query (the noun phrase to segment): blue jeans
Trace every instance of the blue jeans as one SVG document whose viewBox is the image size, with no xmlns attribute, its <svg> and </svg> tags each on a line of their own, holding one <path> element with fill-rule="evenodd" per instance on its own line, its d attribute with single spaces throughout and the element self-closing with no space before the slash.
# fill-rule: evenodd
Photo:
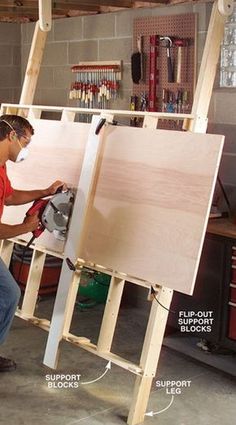
<svg viewBox="0 0 236 425">
<path fill-rule="evenodd" d="M 0 258 L 0 344 L 2 344 L 6 338 L 10 328 L 19 300 L 21 294 L 20 289 L 15 280 L 2 260 Z"/>
</svg>

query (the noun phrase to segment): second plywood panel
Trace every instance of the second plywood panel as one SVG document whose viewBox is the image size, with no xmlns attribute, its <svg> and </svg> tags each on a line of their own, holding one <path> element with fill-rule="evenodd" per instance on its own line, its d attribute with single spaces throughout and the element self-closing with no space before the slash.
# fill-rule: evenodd
<svg viewBox="0 0 236 425">
<path fill-rule="evenodd" d="M 105 132 L 104 151 L 91 207 L 80 257 L 105 267 L 172 288 L 178 291 L 191 294 L 193 290 L 216 176 L 220 160 L 223 143 L 223 136 L 195 134 L 160 130 L 109 127 Z"/>
</svg>

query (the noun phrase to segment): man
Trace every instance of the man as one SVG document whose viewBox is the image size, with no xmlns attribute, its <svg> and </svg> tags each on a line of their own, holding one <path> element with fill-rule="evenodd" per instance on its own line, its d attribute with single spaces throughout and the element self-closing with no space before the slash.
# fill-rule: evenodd
<svg viewBox="0 0 236 425">
<path fill-rule="evenodd" d="M 43 197 L 55 194 L 58 188 L 64 184 L 60 181 L 57 181 L 47 188 L 43 190 L 37 190 L 25 191 L 13 189 L 7 176 L 6 163 L 9 160 L 17 163 L 25 159 L 28 153 L 27 147 L 31 141 L 31 137 L 34 133 L 32 126 L 25 118 L 14 115 L 4 115 L 0 117 L 0 239 L 5 239 L 10 238 L 33 231 L 39 226 L 39 220 L 36 214 L 26 217 L 21 224 L 9 225 L 1 222 L 4 205 L 18 205 L 25 204 Z M 0 258 L 0 344 L 4 343 L 10 328 L 20 296 L 20 290 L 15 280 L 2 260 Z M 0 356 L 0 372 L 13 370 L 17 367 L 14 361 Z"/>
</svg>

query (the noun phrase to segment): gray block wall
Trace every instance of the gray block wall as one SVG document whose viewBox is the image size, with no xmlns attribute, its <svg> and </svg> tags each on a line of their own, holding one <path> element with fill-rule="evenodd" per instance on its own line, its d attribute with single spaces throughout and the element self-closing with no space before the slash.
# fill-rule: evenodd
<svg viewBox="0 0 236 425">
<path fill-rule="evenodd" d="M 0 103 L 9 102 L 13 102 L 19 98 L 20 89 L 21 85 L 21 28 L 20 24 L 10 23 L 0 23 Z"/>
<path fill-rule="evenodd" d="M 122 60 L 124 68 L 121 93 L 119 99 L 111 104 L 111 108 L 129 109 L 130 97 L 132 93 L 131 68 L 131 56 L 133 49 L 132 43 L 133 33 L 133 21 L 136 17 L 177 14 L 191 12 L 195 12 L 199 14 L 198 35 L 198 64 L 200 63 L 209 17 L 209 6 L 203 3 L 198 5 L 189 4 L 174 6 L 127 10 L 116 13 L 53 20 L 52 29 L 48 36 L 36 94 L 34 103 L 47 105 L 68 106 L 76 106 L 76 101 L 69 101 L 68 96 L 70 85 L 75 76 L 70 71 L 71 66 L 76 64 L 80 61 L 113 60 Z M 22 24 L 22 75 L 24 75 L 34 28 L 34 24 Z"/>
</svg>

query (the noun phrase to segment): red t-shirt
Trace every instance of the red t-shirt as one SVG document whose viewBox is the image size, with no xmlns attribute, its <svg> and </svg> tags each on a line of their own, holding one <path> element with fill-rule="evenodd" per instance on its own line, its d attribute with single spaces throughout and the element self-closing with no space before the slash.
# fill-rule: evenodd
<svg viewBox="0 0 236 425">
<path fill-rule="evenodd" d="M 0 220 L 3 212 L 3 211 L 5 200 L 8 197 L 13 193 L 13 189 L 11 186 L 11 184 L 7 176 L 6 165 L 2 165 L 4 166 L 0 166 Z"/>
</svg>

